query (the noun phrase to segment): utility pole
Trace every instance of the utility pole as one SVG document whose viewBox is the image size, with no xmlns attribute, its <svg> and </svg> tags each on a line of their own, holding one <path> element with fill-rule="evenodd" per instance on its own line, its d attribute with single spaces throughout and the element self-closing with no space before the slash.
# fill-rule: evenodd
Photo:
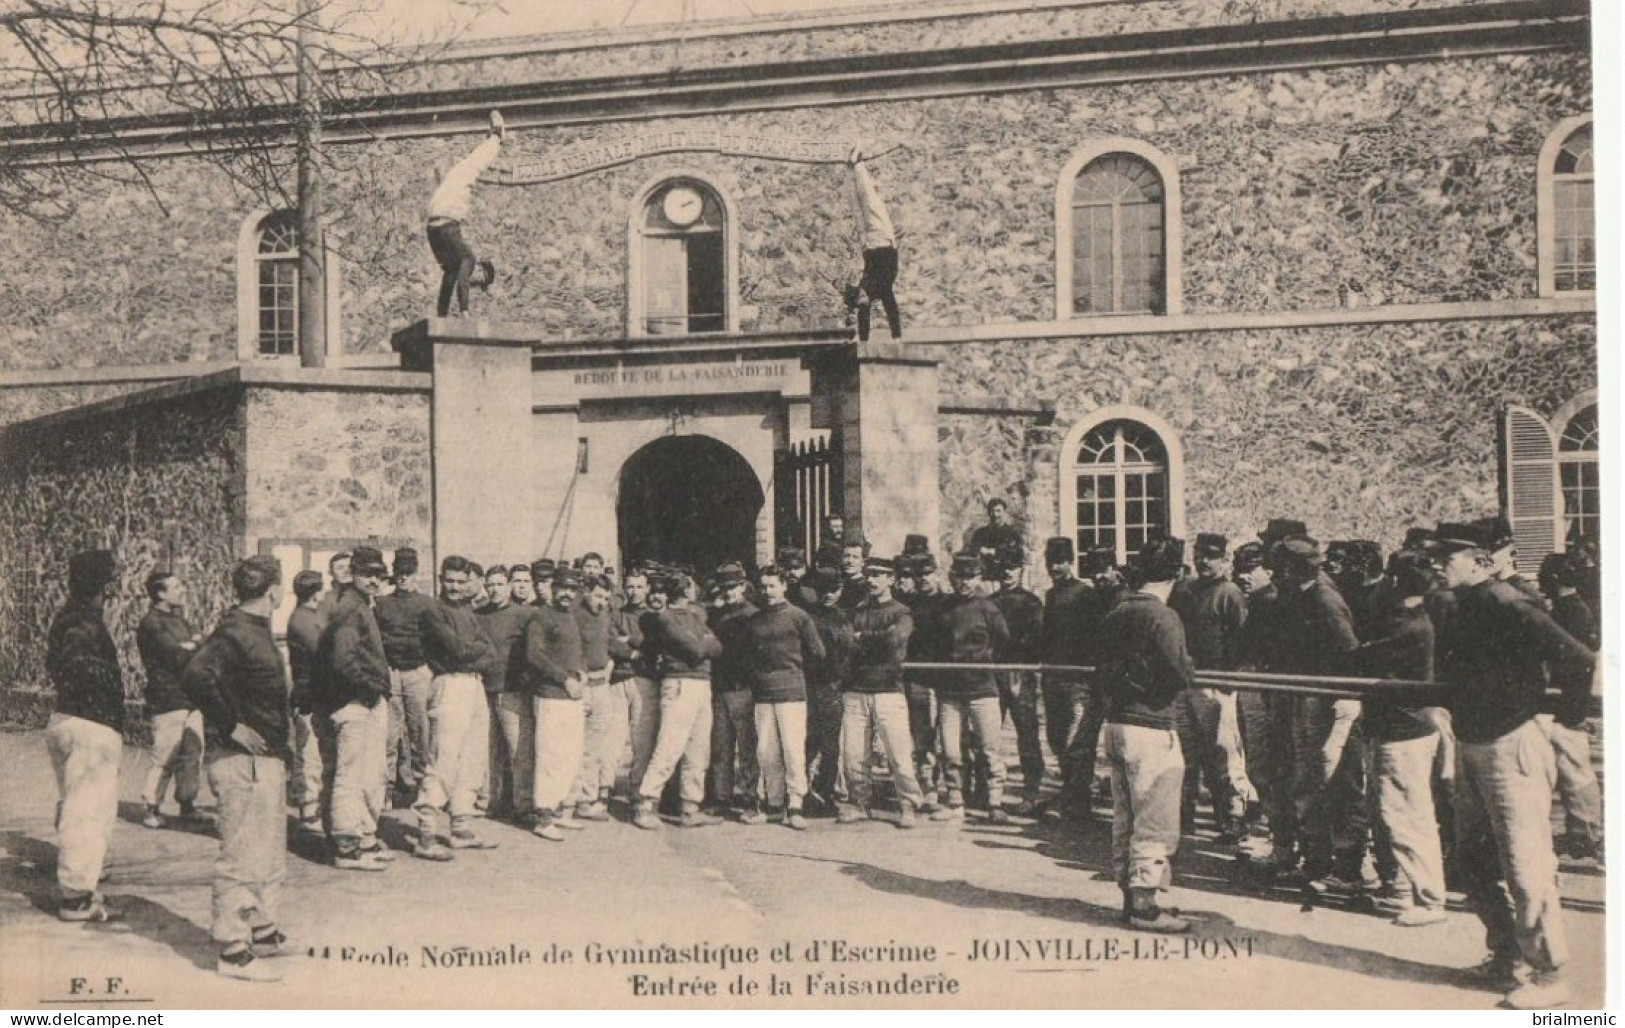
<svg viewBox="0 0 1625 1028">
<path fill-rule="evenodd" d="M 325 249 L 323 245 L 320 162 L 322 143 L 322 118 L 320 72 L 309 38 L 317 19 L 316 0 L 299 0 L 296 33 L 297 151 L 297 185 L 299 264 L 297 302 L 298 343 L 301 367 L 325 368 L 328 356 L 325 293 Z"/>
</svg>

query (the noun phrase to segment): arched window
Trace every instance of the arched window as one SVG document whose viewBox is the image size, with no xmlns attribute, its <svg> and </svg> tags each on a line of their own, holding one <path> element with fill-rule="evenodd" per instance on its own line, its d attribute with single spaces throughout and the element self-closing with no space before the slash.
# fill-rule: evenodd
<svg viewBox="0 0 1625 1028">
<path fill-rule="evenodd" d="M 1152 537 L 1183 532 L 1182 459 L 1169 431 L 1153 427 L 1150 413 L 1126 408 L 1103 411 L 1074 427 L 1062 452 L 1062 526 L 1074 539 L 1080 562 L 1089 549 L 1112 547 L 1120 564 Z"/>
<path fill-rule="evenodd" d="M 1541 157 L 1538 206 L 1541 294 L 1592 292 L 1596 289 L 1596 240 L 1592 146 L 1593 129 L 1589 115 L 1562 121 L 1544 146 Z"/>
<path fill-rule="evenodd" d="M 294 358 L 298 353 L 299 230 L 296 212 L 289 210 L 255 212 L 244 219 L 238 236 L 238 358 L 242 360 Z M 324 247 L 325 304 L 327 352 L 332 356 L 343 349 L 338 337 L 339 315 L 339 259 L 329 238 Z"/>
<path fill-rule="evenodd" d="M 664 335 L 727 331 L 734 327 L 732 306 L 734 263 L 729 237 L 729 208 L 716 189 L 694 177 L 666 178 L 645 192 L 635 212 L 632 256 L 630 329 L 632 335 Z"/>
<path fill-rule="evenodd" d="M 293 211 L 277 211 L 262 220 L 255 256 L 258 302 L 257 353 L 261 356 L 279 356 L 296 354 L 298 349 L 297 300 L 299 261 L 298 225 Z"/>
<path fill-rule="evenodd" d="M 1098 140 L 1077 153 L 1064 171 L 1057 192 L 1058 318 L 1121 314 L 1181 314 L 1179 196 L 1177 165 L 1153 148 L 1132 139 Z"/>
<path fill-rule="evenodd" d="M 1593 541 L 1600 541 L 1601 524 L 1598 452 L 1598 407 L 1593 403 L 1577 411 L 1562 427 L 1558 442 L 1558 465 L 1568 541 L 1582 536 Z"/>
</svg>

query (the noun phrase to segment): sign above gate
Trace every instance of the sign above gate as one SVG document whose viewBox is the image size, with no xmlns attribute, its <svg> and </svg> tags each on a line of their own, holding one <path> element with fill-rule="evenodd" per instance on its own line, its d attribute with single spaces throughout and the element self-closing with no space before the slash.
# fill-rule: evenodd
<svg viewBox="0 0 1625 1028">
<path fill-rule="evenodd" d="M 800 163 L 844 163 L 853 148 L 853 142 L 782 134 L 704 129 L 667 129 L 627 135 L 617 139 L 581 143 L 551 152 L 545 159 L 517 160 L 485 174 L 482 180 L 499 185 L 529 185 L 561 180 L 624 164 L 638 158 L 680 152 L 708 152 L 736 156 L 751 156 Z M 875 155 L 878 151 L 865 146 L 864 154 Z"/>
<path fill-rule="evenodd" d="M 768 392 L 805 395 L 810 386 L 810 377 L 797 358 L 778 359 L 636 364 L 621 362 L 602 367 L 548 370 L 535 373 L 534 403 L 541 405 L 573 404 L 582 400 L 682 396 L 701 394 Z"/>
</svg>

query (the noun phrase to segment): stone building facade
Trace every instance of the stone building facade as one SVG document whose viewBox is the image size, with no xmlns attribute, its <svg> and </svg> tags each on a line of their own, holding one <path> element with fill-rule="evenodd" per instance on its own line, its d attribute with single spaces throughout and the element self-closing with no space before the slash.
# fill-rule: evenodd
<svg viewBox="0 0 1625 1028">
<path fill-rule="evenodd" d="M 823 507 L 843 509 L 882 550 L 921 530 L 948 553 L 996 495 L 1009 499 L 1033 553 L 1053 533 L 1128 550 L 1148 530 L 1250 537 L 1269 516 L 1301 517 L 1320 538 L 1374 538 L 1392 547 L 1409 525 L 1511 509 L 1528 560 L 1595 522 L 1595 238 L 1591 225 L 1589 13 L 1575 0 L 1161 0 L 1139 3 L 997 1 L 481 45 L 416 71 L 389 102 L 334 115 L 327 243 L 330 371 L 299 370 L 277 304 L 289 246 L 285 214 L 255 209 L 181 145 L 152 166 L 155 192 L 90 187 L 73 217 L 45 227 L 0 217 L 0 396 L 7 538 L 0 604 L 37 628 L 66 549 L 95 536 L 125 540 L 130 606 L 161 555 L 216 578 L 231 555 L 270 548 L 308 564 L 343 542 L 408 539 L 488 560 L 599 550 L 617 562 L 636 556 L 765 558 L 776 542 L 810 540 Z M 501 274 L 472 319 L 429 320 L 439 275 L 423 239 L 422 206 L 440 171 L 475 144 L 492 106 L 516 129 L 477 197 L 468 229 Z M 844 153 L 861 145 L 900 235 L 903 343 L 853 348 L 838 285 L 856 279 L 860 242 Z M 153 471 L 127 487 L 191 498 L 203 473 L 230 481 L 201 491 L 173 558 L 127 536 L 163 533 L 100 504 L 50 519 L 19 495 L 48 480 L 97 482 L 121 461 Z M 27 634 L 0 639 L 0 653 L 24 652 Z M 697 196 L 691 223 L 667 202 Z"/>
</svg>

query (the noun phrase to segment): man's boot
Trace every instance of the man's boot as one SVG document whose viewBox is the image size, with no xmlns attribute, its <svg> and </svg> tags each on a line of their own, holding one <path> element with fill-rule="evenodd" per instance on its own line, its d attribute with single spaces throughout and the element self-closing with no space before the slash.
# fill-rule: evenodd
<svg viewBox="0 0 1625 1028">
<path fill-rule="evenodd" d="M 1180 934 L 1188 932 L 1191 927 L 1190 922 L 1160 908 L 1157 902 L 1155 888 L 1130 888 L 1129 895 L 1128 924 L 1131 929 L 1163 934 Z"/>
<path fill-rule="evenodd" d="M 651 830 L 658 830 L 661 826 L 661 821 L 656 810 L 655 802 L 645 799 L 639 799 L 635 805 L 632 817 L 633 824 L 640 829 Z"/>
<path fill-rule="evenodd" d="M 683 809 L 679 823 L 681 827 L 690 828 L 712 826 L 722 823 L 723 819 L 716 815 L 705 812 L 697 804 L 684 802 Z"/>
</svg>

